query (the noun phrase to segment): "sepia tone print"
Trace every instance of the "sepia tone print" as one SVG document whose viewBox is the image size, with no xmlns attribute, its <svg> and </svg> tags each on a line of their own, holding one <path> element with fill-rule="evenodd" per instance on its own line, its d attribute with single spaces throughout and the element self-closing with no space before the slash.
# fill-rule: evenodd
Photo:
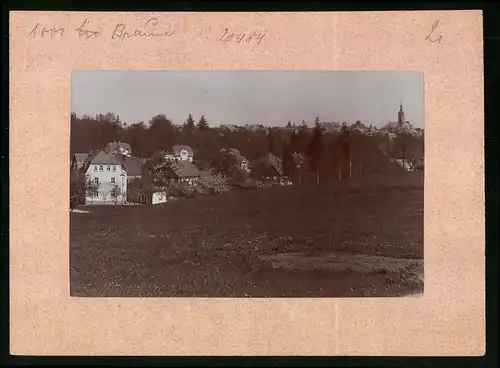
<svg viewBox="0 0 500 368">
<path fill-rule="evenodd" d="M 72 78 L 70 210 L 70 279 L 72 296 L 107 297 L 349 297 L 419 296 L 424 290 L 423 212 L 424 208 L 424 110 L 423 73 L 410 72 L 212 71 L 74 71 Z"/>
</svg>

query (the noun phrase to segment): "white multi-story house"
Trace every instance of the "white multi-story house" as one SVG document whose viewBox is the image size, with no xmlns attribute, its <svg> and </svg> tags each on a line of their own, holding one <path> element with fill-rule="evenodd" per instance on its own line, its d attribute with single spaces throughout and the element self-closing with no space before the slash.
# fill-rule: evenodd
<svg viewBox="0 0 500 368">
<path fill-rule="evenodd" d="M 193 162 L 194 151 L 193 150 L 190 146 L 186 145 L 174 145 L 171 152 L 167 152 L 165 155 L 164 159 L 171 162 L 186 161 Z"/>
<path fill-rule="evenodd" d="M 116 197 L 116 202 L 121 204 L 126 202 L 127 184 L 127 173 L 124 169 L 121 164 L 114 156 L 103 151 L 98 151 L 88 156 L 80 172 L 85 174 L 86 181 L 89 180 L 97 186 L 94 195 L 86 190 L 85 197 L 86 204 L 99 204 L 114 203 L 115 199 L 112 193 L 119 193 Z"/>
</svg>

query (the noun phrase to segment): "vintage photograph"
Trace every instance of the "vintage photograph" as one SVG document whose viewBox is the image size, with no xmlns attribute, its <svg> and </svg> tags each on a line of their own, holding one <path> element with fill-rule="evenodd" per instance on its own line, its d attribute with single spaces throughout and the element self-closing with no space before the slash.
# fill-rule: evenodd
<svg viewBox="0 0 500 368">
<path fill-rule="evenodd" d="M 87 297 L 411 297 L 424 294 L 424 76 L 422 72 L 340 71 L 73 71 L 71 84 L 70 201 L 70 296 Z"/>
</svg>

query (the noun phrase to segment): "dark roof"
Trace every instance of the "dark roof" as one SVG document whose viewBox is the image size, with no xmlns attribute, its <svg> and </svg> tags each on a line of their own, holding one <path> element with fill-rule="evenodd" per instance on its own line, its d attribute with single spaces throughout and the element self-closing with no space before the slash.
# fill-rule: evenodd
<svg viewBox="0 0 500 368">
<path fill-rule="evenodd" d="M 74 155 L 75 161 L 81 163 L 85 162 L 87 158 L 90 155 L 87 153 L 75 153 Z"/>
<path fill-rule="evenodd" d="M 214 173 L 210 170 L 203 170 L 201 171 L 200 172 L 200 177 L 203 178 L 211 175 Z"/>
<path fill-rule="evenodd" d="M 91 153 L 87 156 L 87 157 L 84 162 L 84 167 L 88 166 L 91 162 L 97 155 L 100 151 L 95 151 Z"/>
<path fill-rule="evenodd" d="M 232 154 L 236 157 L 239 162 L 242 158 L 241 154 L 239 150 L 235 148 L 229 148 L 228 150 L 230 154 Z"/>
<path fill-rule="evenodd" d="M 179 155 L 181 150 L 184 149 L 185 149 L 188 151 L 188 155 L 191 156 L 193 156 L 194 152 L 192 148 L 190 146 L 186 145 L 174 145 L 172 148 L 173 152 L 175 155 Z"/>
<path fill-rule="evenodd" d="M 282 161 L 281 158 L 278 157 L 271 153 L 268 153 L 267 157 L 266 157 L 269 164 L 279 175 L 283 175 L 282 165 Z"/>
<path fill-rule="evenodd" d="M 222 153 L 226 153 L 226 152 L 233 155 L 236 159 L 236 161 L 239 165 L 240 164 L 244 161 L 249 162 L 249 160 L 243 156 L 241 154 L 239 150 L 235 148 L 231 148 L 225 149 L 227 148 L 222 148 L 221 151 Z"/>
<path fill-rule="evenodd" d="M 97 165 L 109 165 L 107 164 L 119 165 L 120 163 L 114 156 L 103 151 L 97 151 L 92 154 L 87 158 L 86 163 Z"/>
<path fill-rule="evenodd" d="M 122 166 L 128 176 L 141 176 L 142 174 L 143 161 L 141 158 L 133 157 L 129 157 L 119 156 L 118 155 L 117 160 Z"/>
<path fill-rule="evenodd" d="M 180 178 L 191 177 L 198 177 L 200 176 L 200 172 L 195 165 L 191 163 L 188 161 L 180 161 L 170 165 L 170 169 L 176 176 Z"/>
</svg>

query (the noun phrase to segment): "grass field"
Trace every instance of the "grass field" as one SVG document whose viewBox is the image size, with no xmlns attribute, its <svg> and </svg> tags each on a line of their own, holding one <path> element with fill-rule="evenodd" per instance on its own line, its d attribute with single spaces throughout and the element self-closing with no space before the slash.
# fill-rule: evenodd
<svg viewBox="0 0 500 368">
<path fill-rule="evenodd" d="M 354 179 L 340 183 L 233 191 L 220 195 L 175 201 L 159 205 L 121 207 L 109 206 L 78 207 L 90 213 L 71 213 L 71 230 L 70 239 L 71 295 L 76 296 L 119 296 L 296 297 L 399 296 L 423 291 L 423 173 L 405 173 L 392 178 L 376 178 L 362 182 Z"/>
</svg>

